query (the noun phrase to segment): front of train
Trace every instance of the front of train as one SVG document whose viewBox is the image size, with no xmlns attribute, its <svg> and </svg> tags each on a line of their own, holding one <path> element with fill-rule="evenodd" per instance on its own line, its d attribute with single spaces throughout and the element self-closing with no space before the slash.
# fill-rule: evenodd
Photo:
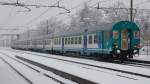
<svg viewBox="0 0 150 84">
<path fill-rule="evenodd" d="M 113 36 L 112 35 L 113 40 L 112 45 L 113 52 L 112 53 L 113 58 L 116 59 L 124 60 L 128 58 L 133 58 L 134 55 L 139 53 L 140 45 L 140 31 L 138 26 L 133 22 L 126 21 L 122 21 L 117 23 L 113 26 L 112 30 Z"/>
</svg>

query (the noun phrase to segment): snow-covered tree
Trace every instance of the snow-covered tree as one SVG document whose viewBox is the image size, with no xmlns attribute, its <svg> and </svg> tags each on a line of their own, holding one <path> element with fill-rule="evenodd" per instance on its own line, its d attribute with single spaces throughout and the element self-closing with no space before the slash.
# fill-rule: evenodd
<svg viewBox="0 0 150 84">
<path fill-rule="evenodd" d="M 91 26 L 89 27 L 101 25 L 104 21 L 103 13 L 97 9 L 89 7 L 87 4 L 88 3 L 85 3 L 83 9 L 79 10 L 76 14 L 77 15 L 72 16 L 71 19 L 71 24 L 70 28 L 73 29 L 80 29 L 81 28 Z"/>
<path fill-rule="evenodd" d="M 63 21 L 57 20 L 57 19 L 53 17 L 54 18 L 51 18 L 47 20 L 43 21 L 39 24 L 38 28 L 37 28 L 39 32 L 38 31 L 39 35 L 45 35 L 54 33 L 58 33 L 62 31 L 67 27 L 66 24 L 63 23 Z"/>
<path fill-rule="evenodd" d="M 128 16 L 129 16 L 129 9 L 123 9 L 123 8 L 126 8 L 126 5 L 122 2 L 119 1 L 112 6 L 111 6 L 112 9 L 111 10 L 108 10 L 108 14 L 107 15 L 108 15 L 108 19 L 110 22 L 118 22 L 118 21 L 122 21 L 122 20 L 129 20 L 129 17 Z M 114 9 L 113 9 L 114 8 Z"/>
<path fill-rule="evenodd" d="M 149 11 L 142 10 L 138 10 L 135 18 L 135 21 L 138 25 L 140 29 L 140 34 L 142 42 L 145 41 L 150 40 L 150 20 Z"/>
</svg>

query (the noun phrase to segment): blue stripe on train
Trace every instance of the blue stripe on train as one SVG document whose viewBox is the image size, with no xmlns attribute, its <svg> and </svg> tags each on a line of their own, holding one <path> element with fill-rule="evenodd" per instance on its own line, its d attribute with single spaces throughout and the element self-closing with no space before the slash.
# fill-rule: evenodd
<svg viewBox="0 0 150 84">
<path fill-rule="evenodd" d="M 92 53 L 103 53 L 108 54 L 113 50 L 109 49 L 105 49 L 93 48 L 87 48 L 87 50 L 85 52 L 84 49 L 85 48 L 64 48 L 63 51 L 64 52 L 68 51 L 77 52 L 83 53 L 83 50 L 84 52 L 89 54 Z M 53 50 L 59 51 L 62 52 L 62 48 L 60 47 L 56 47 L 58 48 L 54 47 Z"/>
</svg>

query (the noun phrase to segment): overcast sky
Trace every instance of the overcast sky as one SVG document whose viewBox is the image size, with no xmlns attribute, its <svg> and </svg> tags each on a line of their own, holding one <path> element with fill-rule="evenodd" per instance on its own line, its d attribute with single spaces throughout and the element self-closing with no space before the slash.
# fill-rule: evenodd
<svg viewBox="0 0 150 84">
<path fill-rule="evenodd" d="M 68 19 L 69 15 L 75 14 L 76 11 L 80 9 L 85 1 L 89 1 L 88 3 L 91 5 L 98 3 L 96 2 L 101 2 L 100 5 L 105 6 L 111 5 L 115 3 L 115 2 L 119 0 L 61 0 L 60 1 L 60 6 L 63 6 L 67 8 L 68 9 L 75 8 L 73 9 L 72 9 L 70 14 L 58 14 L 65 11 L 64 10 L 56 8 L 49 8 L 49 11 L 48 8 L 37 8 L 31 7 L 30 9 L 32 10 L 29 12 L 18 12 L 16 11 L 21 11 L 26 10 L 25 8 L 13 6 L 6 6 L 0 5 L 0 29 L 3 28 L 14 28 L 18 26 L 18 28 L 22 29 L 26 29 L 28 26 L 28 28 L 32 28 L 36 27 L 36 26 L 39 22 L 47 19 L 53 17 L 57 17 L 57 18 L 66 22 L 70 19 Z M 38 4 L 47 5 L 51 5 L 55 4 L 58 0 L 18 0 L 26 4 Z M 134 2 L 134 7 L 145 8 L 150 8 L 150 0 L 133 0 Z M 123 1 L 126 5 L 128 8 L 129 6 L 129 1 L 131 0 L 121 0 L 119 1 Z M 0 2 L 7 2 L 12 3 L 10 2 L 14 2 L 17 0 L 0 0 Z M 44 14 L 41 16 L 40 15 L 43 13 Z M 46 11 L 45 13 L 46 9 L 47 10 L 47 13 Z M 39 15 L 40 17 L 38 17 Z"/>
</svg>

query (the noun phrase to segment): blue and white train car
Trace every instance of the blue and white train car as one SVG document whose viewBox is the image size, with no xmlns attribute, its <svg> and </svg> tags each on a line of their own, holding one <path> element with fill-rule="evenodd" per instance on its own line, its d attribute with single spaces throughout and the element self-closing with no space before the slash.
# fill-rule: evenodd
<svg viewBox="0 0 150 84">
<path fill-rule="evenodd" d="M 30 49 L 35 50 L 39 50 L 53 52 L 58 52 L 63 54 L 68 53 L 75 53 L 83 55 L 89 55 L 107 58 L 117 58 L 122 59 L 127 58 L 128 55 L 131 59 L 134 54 L 139 52 L 139 46 L 140 42 L 139 33 L 139 27 L 133 22 L 125 21 L 121 21 L 117 23 L 106 24 L 92 27 L 84 27 L 80 29 L 71 30 L 71 29 L 67 31 L 61 32 L 57 34 L 52 34 L 45 36 L 44 36 L 29 40 L 30 41 L 25 40 L 21 41 L 16 41 L 12 47 L 15 48 L 21 48 L 26 49 L 30 47 L 28 47 L 26 46 L 30 44 L 28 43 L 32 43 L 32 48 L 31 46 Z"/>
<path fill-rule="evenodd" d="M 79 29 L 77 30 L 71 30 L 57 34 L 58 35 L 54 35 L 53 40 L 53 51 L 64 53 L 73 52 L 71 53 L 76 53 L 84 55 L 99 54 L 104 53 L 102 54 L 106 53 L 104 54 L 110 54 L 111 50 L 111 40 L 112 32 L 111 34 L 112 24 L 107 24 L 109 25 L 102 26 L 98 26 L 93 28 L 93 27 Z"/>
</svg>

